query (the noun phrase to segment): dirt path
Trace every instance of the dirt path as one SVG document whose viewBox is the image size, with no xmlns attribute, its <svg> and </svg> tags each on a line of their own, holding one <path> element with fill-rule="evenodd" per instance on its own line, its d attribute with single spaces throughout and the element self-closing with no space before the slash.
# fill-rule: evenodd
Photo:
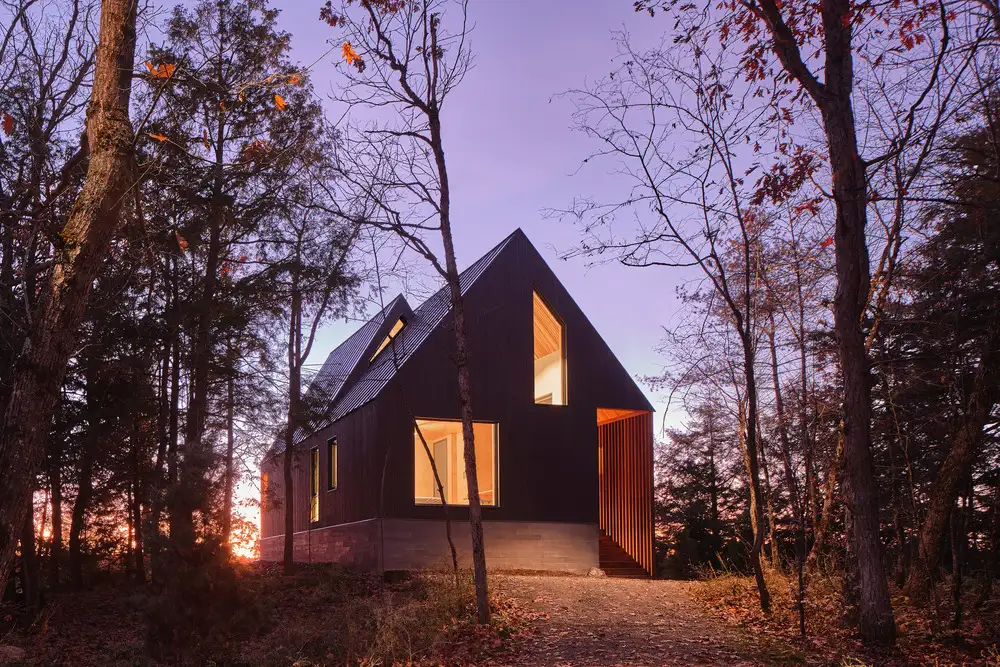
<svg viewBox="0 0 1000 667">
<path fill-rule="evenodd" d="M 690 586 L 683 582 L 580 577 L 509 576 L 497 582 L 504 591 L 541 615 L 535 623 L 534 634 L 517 654 L 504 659 L 503 664 L 564 666 L 603 665 L 715 665 L 742 666 L 800 663 L 799 659 L 785 647 L 765 645 L 708 616 L 689 593 Z"/>
</svg>

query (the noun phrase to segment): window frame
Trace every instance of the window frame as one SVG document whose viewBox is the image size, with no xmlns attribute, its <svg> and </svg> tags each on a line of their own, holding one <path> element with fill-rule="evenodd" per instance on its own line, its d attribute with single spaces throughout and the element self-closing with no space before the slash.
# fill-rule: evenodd
<svg viewBox="0 0 1000 667">
<path fill-rule="evenodd" d="M 326 491 L 334 491 L 338 489 L 339 481 L 339 449 L 337 437 L 332 437 L 327 440 L 327 485 Z"/>
<path fill-rule="evenodd" d="M 496 509 L 500 507 L 500 460 L 499 456 L 500 442 L 500 422 L 488 420 L 473 420 L 473 424 L 487 424 L 492 426 L 493 440 L 491 451 L 492 455 L 494 484 L 493 493 L 494 499 L 492 504 L 481 504 L 481 509 Z M 443 507 L 438 497 L 436 503 L 418 503 L 415 491 L 416 459 L 410 467 L 412 472 L 411 495 L 414 507 Z M 454 418 L 441 418 L 416 416 L 414 420 L 414 427 L 411 431 L 411 436 L 414 440 L 414 448 L 417 444 L 416 423 L 421 421 L 457 423 L 461 424 L 462 420 Z M 458 503 L 447 501 L 447 507 L 469 507 L 469 502 Z M 428 441 L 428 447 L 432 447 L 439 439 L 432 441 Z M 435 485 L 434 494 L 439 493 Z"/>
<path fill-rule="evenodd" d="M 397 317 L 389 331 L 369 359 L 369 363 L 373 363 L 380 354 L 402 335 L 408 324 L 406 317 L 402 316 Z M 397 324 L 400 327 L 397 329 Z"/>
<path fill-rule="evenodd" d="M 541 397 L 550 396 L 550 402 L 537 402 L 534 393 L 534 385 L 532 393 L 533 404 L 557 407 L 562 406 L 568 406 L 569 402 L 568 367 L 567 334 L 567 327 L 565 321 L 558 312 L 545 297 L 537 285 L 532 285 L 532 298 L 537 297 L 547 310 L 560 326 L 560 354 L 562 403 L 554 403 L 551 391 Z M 532 300 L 532 343 L 534 346 L 534 300 Z M 535 379 L 533 368 L 533 385 Z"/>
<path fill-rule="evenodd" d="M 319 470 L 320 458 L 319 447 L 315 446 L 310 449 L 310 509 L 309 520 L 310 524 L 319 522 L 320 518 L 319 507 Z"/>
</svg>

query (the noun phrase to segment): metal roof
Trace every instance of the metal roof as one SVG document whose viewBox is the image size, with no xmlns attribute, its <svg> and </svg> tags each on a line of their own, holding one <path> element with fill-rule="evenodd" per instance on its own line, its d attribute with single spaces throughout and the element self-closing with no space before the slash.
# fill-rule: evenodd
<svg viewBox="0 0 1000 667">
<path fill-rule="evenodd" d="M 368 403 L 378 395 L 417 349 L 442 322 L 451 310 L 450 290 L 446 285 L 411 312 L 401 294 L 332 352 L 311 384 L 308 393 L 313 396 L 312 400 L 329 400 L 330 408 L 324 417 L 297 431 L 295 441 L 298 442 Z M 461 293 L 465 294 L 516 235 L 524 233 L 517 229 L 461 273 L 459 278 Z M 369 362 L 370 353 L 384 337 L 380 332 L 388 329 L 398 316 L 392 311 L 399 311 L 407 322 L 391 344 Z"/>
</svg>

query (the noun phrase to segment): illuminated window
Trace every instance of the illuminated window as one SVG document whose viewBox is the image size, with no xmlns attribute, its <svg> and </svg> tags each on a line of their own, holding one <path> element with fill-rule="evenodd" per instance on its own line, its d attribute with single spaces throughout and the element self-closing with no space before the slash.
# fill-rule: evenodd
<svg viewBox="0 0 1000 667">
<path fill-rule="evenodd" d="M 562 324 L 537 292 L 533 292 L 534 376 L 534 398 L 536 404 L 566 405 L 566 362 L 564 350 L 564 329 Z"/>
<path fill-rule="evenodd" d="M 337 442 L 334 438 L 329 440 L 327 444 L 328 454 L 328 481 L 327 490 L 336 490 L 338 482 L 338 461 L 337 457 L 338 451 Z"/>
<path fill-rule="evenodd" d="M 262 472 L 261 479 L 261 510 L 267 510 L 267 505 L 269 486 L 269 478 L 267 472 Z"/>
<path fill-rule="evenodd" d="M 401 317 L 396 321 L 388 334 L 380 344 L 370 359 L 372 361 L 394 340 L 407 322 Z"/>
<path fill-rule="evenodd" d="M 440 491 L 428 456 L 428 448 L 434 461 L 447 504 L 455 505 L 467 505 L 469 501 L 461 421 L 440 421 L 419 419 L 414 434 L 414 496 L 416 504 L 440 505 L 441 501 Z M 494 506 L 498 505 L 497 468 L 497 424 L 476 421 L 473 425 L 480 503 L 485 506 Z"/>
<path fill-rule="evenodd" d="M 319 486 L 319 449 L 317 447 L 310 449 L 310 522 L 319 522 L 319 496 L 318 492 Z"/>
</svg>

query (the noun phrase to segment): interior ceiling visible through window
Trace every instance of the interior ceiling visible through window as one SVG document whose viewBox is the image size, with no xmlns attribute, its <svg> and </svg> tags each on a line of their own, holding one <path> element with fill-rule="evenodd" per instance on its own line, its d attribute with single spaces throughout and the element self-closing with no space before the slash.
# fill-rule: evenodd
<svg viewBox="0 0 1000 667">
<path fill-rule="evenodd" d="M 533 292 L 534 322 L 534 359 L 539 359 L 560 349 L 562 340 L 562 326 L 536 292 Z"/>
<path fill-rule="evenodd" d="M 370 359 L 372 361 L 378 356 L 380 352 L 388 346 L 392 340 L 396 338 L 396 337 L 406 324 L 405 320 L 401 316 L 394 324 L 387 336 L 383 340 Z"/>
</svg>

